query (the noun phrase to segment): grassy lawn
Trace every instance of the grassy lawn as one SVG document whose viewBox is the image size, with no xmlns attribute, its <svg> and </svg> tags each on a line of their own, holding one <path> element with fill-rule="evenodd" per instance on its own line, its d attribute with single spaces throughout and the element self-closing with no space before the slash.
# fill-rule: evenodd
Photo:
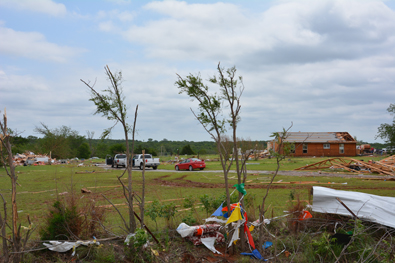
<svg viewBox="0 0 395 263">
<path fill-rule="evenodd" d="M 127 210 L 121 187 L 116 177 L 122 173 L 123 169 L 105 169 L 94 166 L 87 160 L 87 166 L 81 167 L 74 165 L 30 166 L 26 167 L 20 166 L 16 168 L 19 178 L 17 201 L 20 221 L 23 225 L 27 225 L 27 214 L 30 215 L 35 225 L 42 225 L 50 207 L 58 198 L 63 199 L 56 193 L 71 192 L 73 188 L 80 199 L 93 201 L 100 206 L 108 206 L 109 204 L 100 194 L 107 196 L 120 210 L 126 218 Z M 149 206 L 151 201 L 158 200 L 164 203 L 173 203 L 177 206 L 177 210 L 183 210 L 183 198 L 193 198 L 197 199 L 196 206 L 201 206 L 199 198 L 205 194 L 218 197 L 224 193 L 223 183 L 223 176 L 221 172 L 207 172 L 191 171 L 174 172 L 174 165 L 160 165 L 159 169 L 169 170 L 162 172 L 146 169 L 146 205 Z M 281 172 L 276 178 L 267 200 L 266 207 L 269 207 L 268 217 L 282 215 L 292 202 L 291 197 L 309 201 L 309 192 L 312 185 L 324 186 L 339 189 L 357 191 L 386 196 L 395 196 L 395 181 L 362 180 L 357 178 L 325 177 L 283 176 Z M 251 219 L 258 217 L 258 207 L 261 203 L 266 190 L 267 184 L 270 180 L 270 175 L 262 174 L 256 174 L 250 172 L 247 179 L 246 188 L 248 195 L 255 197 L 254 206 L 248 211 Z M 293 158 L 282 161 L 281 170 L 291 170 L 309 164 L 324 160 L 324 158 Z M 11 185 L 10 180 L 3 169 L 0 169 L 0 193 L 7 199 L 8 215 L 11 215 Z M 122 230 L 118 227 L 122 221 L 112 207 L 106 207 L 107 217 L 105 224 L 118 234 Z M 248 170 L 275 170 L 275 160 L 266 159 L 257 161 L 248 161 Z M 142 171 L 133 170 L 133 183 L 134 189 L 140 196 L 142 191 Z M 196 208 L 195 216 L 201 224 L 208 215 L 202 208 Z M 190 211 L 180 211 L 175 215 L 174 226 L 178 225 Z M 207 162 L 207 171 L 221 170 L 220 162 Z M 236 174 L 232 173 L 230 177 L 230 185 L 237 184 Z M 157 226 L 146 216 L 148 226 L 155 230 Z M 92 194 L 81 194 L 81 187 L 92 191 Z M 286 184 L 286 182 L 303 182 L 305 181 L 311 182 L 307 184 Z M 160 230 L 166 225 L 164 221 L 158 221 Z M 38 232 L 36 231 L 32 239 L 39 239 Z M 96 173 L 80 173 L 87 171 L 96 171 Z M 126 173 L 122 180 L 127 181 Z M 0 211 L 3 212 L 3 206 L 1 206 Z"/>
<path fill-rule="evenodd" d="M 291 170 L 307 165 L 322 161 L 328 159 L 328 157 L 307 158 L 303 157 L 291 157 L 287 158 L 281 162 L 280 170 Z M 275 171 L 277 167 L 276 160 L 274 159 L 265 159 L 257 161 L 251 160 L 247 160 L 247 170 L 258 170 Z M 210 155 L 208 156 L 200 156 L 200 158 L 205 160 L 206 164 L 205 170 L 222 170 L 222 167 L 220 161 L 211 161 L 219 158 L 216 156 Z M 385 156 L 360 156 L 352 158 L 366 161 L 371 160 L 378 161 L 385 158 Z M 162 163 L 159 167 L 159 169 L 174 170 L 174 164 L 166 163 Z M 175 160 L 169 157 L 159 158 L 163 162 L 171 160 Z M 193 156 L 180 156 L 180 158 L 190 158 Z M 234 163 L 231 169 L 236 169 Z"/>
</svg>

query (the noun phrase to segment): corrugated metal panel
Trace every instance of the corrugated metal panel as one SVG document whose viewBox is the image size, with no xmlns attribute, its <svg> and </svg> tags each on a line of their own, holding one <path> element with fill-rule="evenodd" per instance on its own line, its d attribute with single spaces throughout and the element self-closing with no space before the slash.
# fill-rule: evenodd
<svg viewBox="0 0 395 263">
<path fill-rule="evenodd" d="M 311 143 L 317 143 L 336 142 L 340 143 L 345 142 L 355 142 L 355 140 L 346 132 L 288 132 L 288 136 L 285 140 L 285 141 L 290 142 L 297 142 L 302 143 L 300 142 Z"/>
</svg>

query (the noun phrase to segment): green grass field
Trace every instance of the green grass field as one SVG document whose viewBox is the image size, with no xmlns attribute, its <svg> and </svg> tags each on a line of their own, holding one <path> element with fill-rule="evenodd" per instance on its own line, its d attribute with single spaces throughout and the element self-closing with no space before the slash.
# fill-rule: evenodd
<svg viewBox="0 0 395 263">
<path fill-rule="evenodd" d="M 31 166 L 25 167 L 21 166 L 15 167 L 18 175 L 17 200 L 19 220 L 23 225 L 27 226 L 27 215 L 29 214 L 34 224 L 39 227 L 43 224 L 49 209 L 58 198 L 61 199 L 65 196 L 58 196 L 57 193 L 71 192 L 72 187 L 80 199 L 93 201 L 100 206 L 106 206 L 107 220 L 103 223 L 114 232 L 119 234 L 121 221 L 117 213 L 101 195 L 102 194 L 109 198 L 120 210 L 126 218 L 127 210 L 122 189 L 117 179 L 124 169 L 105 169 L 94 166 L 87 160 L 83 168 L 72 164 L 64 165 Z M 309 200 L 309 191 L 312 184 L 346 190 L 357 191 L 386 196 L 395 196 L 395 181 L 363 180 L 355 178 L 287 176 L 281 175 L 281 170 L 290 170 L 325 159 L 321 158 L 293 158 L 284 160 L 281 165 L 281 169 L 269 194 L 266 205 L 269 209 L 269 217 L 282 215 L 292 202 L 290 196 L 299 196 L 301 200 Z M 207 162 L 206 172 L 190 171 L 174 172 L 174 165 L 162 165 L 158 168 L 166 171 L 153 171 L 148 168 L 145 174 L 146 180 L 146 205 L 149 206 L 151 201 L 158 200 L 163 203 L 172 202 L 177 205 L 178 211 L 183 209 L 183 199 L 187 197 L 193 197 L 198 200 L 200 196 L 206 194 L 218 197 L 225 192 L 222 172 L 213 172 L 221 169 L 220 162 Z M 248 176 L 246 185 L 247 195 L 255 196 L 255 203 L 253 208 L 249 210 L 250 219 L 256 218 L 258 214 L 258 207 L 261 203 L 271 176 L 270 174 L 255 174 L 251 172 Z M 7 201 L 8 215 L 11 215 L 11 182 L 4 169 L 0 169 L 0 192 Z M 271 171 L 275 170 L 275 160 L 266 159 L 257 161 L 248 161 L 248 170 L 264 170 Z M 142 172 L 138 170 L 133 170 L 133 184 L 134 190 L 141 196 L 142 188 Z M 175 227 L 182 222 L 188 211 L 176 212 L 174 223 Z M 200 222 L 209 215 L 201 208 L 197 208 L 195 215 Z M 238 183 L 236 173 L 231 173 L 229 176 L 231 185 Z M 155 223 L 146 217 L 149 228 L 156 229 Z M 81 187 L 92 191 L 92 194 L 81 194 Z M 286 182 L 302 182 L 304 181 L 313 182 L 306 184 L 286 184 Z M 159 221 L 159 229 L 166 227 L 164 221 Z M 38 231 L 36 231 L 32 239 L 39 239 Z M 76 172 L 95 171 L 97 173 L 76 173 Z M 127 181 L 127 173 L 122 180 Z M 201 206 L 199 200 L 195 206 Z M 0 210 L 3 214 L 3 205 Z M 381 159 L 375 156 L 375 160 Z"/>
</svg>

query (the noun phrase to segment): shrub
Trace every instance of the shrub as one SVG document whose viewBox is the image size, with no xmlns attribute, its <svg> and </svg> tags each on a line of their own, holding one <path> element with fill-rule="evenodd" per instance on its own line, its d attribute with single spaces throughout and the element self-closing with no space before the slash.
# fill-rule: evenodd
<svg viewBox="0 0 395 263">
<path fill-rule="evenodd" d="M 39 232 L 40 236 L 42 240 L 57 240 L 80 239 L 90 239 L 94 236 L 98 237 L 102 232 L 100 229 L 100 222 L 104 221 L 105 217 L 105 212 L 104 208 L 97 207 L 94 201 L 89 199 L 81 199 L 71 190 L 70 194 L 64 197 L 64 199 L 55 201 L 46 218 L 45 224 L 44 225 Z"/>
<path fill-rule="evenodd" d="M 81 230 L 81 219 L 78 215 L 76 206 L 66 207 L 59 201 L 55 201 L 53 205 L 53 209 L 49 213 L 47 219 L 46 224 L 40 231 L 40 236 L 42 240 L 67 240 L 71 238 L 80 234 Z"/>
</svg>

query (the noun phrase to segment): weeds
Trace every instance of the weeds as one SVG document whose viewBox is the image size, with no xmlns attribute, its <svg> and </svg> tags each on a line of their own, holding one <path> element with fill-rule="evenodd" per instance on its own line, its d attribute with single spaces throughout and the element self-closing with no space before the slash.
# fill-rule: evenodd
<svg viewBox="0 0 395 263">
<path fill-rule="evenodd" d="M 98 207 L 93 199 L 83 199 L 75 193 L 73 187 L 71 187 L 70 193 L 62 199 L 55 201 L 47 215 L 45 222 L 39 232 L 40 236 L 42 240 L 65 240 L 90 239 L 94 236 L 98 237 L 102 234 L 101 227 L 106 215 L 104 208 Z"/>
<path fill-rule="evenodd" d="M 149 246 L 149 242 L 147 232 L 142 229 L 137 229 L 135 233 L 131 236 L 128 242 L 129 243 L 125 243 L 125 248 L 126 256 L 133 262 L 152 262 L 154 258 L 153 254 L 152 256 L 152 251 Z"/>
<path fill-rule="evenodd" d="M 173 228 L 174 220 L 173 220 L 176 213 L 176 205 L 173 203 L 165 204 L 161 204 L 156 199 L 153 203 L 145 208 L 145 215 L 146 215 L 152 219 L 156 224 L 156 229 L 158 229 L 157 220 L 157 218 L 163 218 L 167 221 L 166 222 L 167 227 L 172 228 Z"/>
</svg>

